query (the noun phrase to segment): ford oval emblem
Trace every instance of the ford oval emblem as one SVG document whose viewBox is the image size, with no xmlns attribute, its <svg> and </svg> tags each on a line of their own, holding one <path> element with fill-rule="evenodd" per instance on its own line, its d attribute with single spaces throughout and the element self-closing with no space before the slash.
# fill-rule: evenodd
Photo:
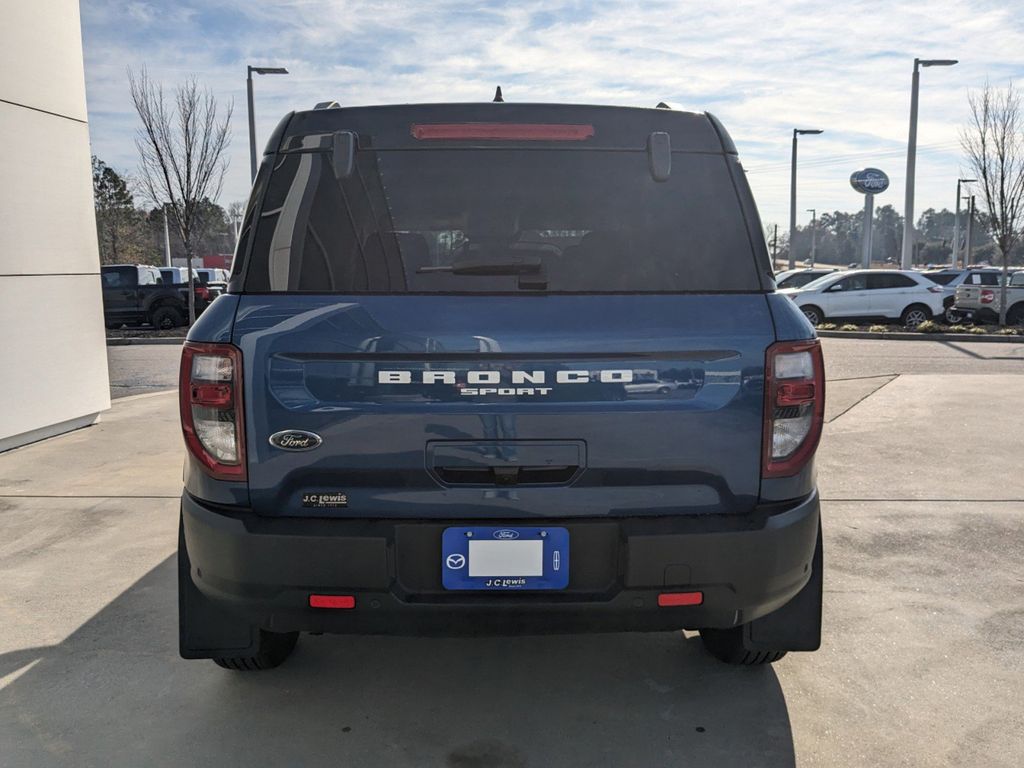
<svg viewBox="0 0 1024 768">
<path fill-rule="evenodd" d="M 305 451 L 314 449 L 322 444 L 322 440 L 320 436 L 314 433 L 302 430 L 284 430 L 275 433 L 269 437 L 270 444 L 283 450 L 294 451 Z"/>
<path fill-rule="evenodd" d="M 518 539 L 520 534 L 517 531 L 509 529 L 503 529 L 493 532 L 493 538 L 501 540 L 511 540 Z"/>
</svg>

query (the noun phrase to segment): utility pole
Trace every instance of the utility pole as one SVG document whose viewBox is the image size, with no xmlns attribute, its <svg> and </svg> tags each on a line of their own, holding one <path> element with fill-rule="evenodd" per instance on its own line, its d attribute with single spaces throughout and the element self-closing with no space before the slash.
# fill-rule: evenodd
<svg viewBox="0 0 1024 768">
<path fill-rule="evenodd" d="M 914 243 L 914 201 L 918 110 L 918 100 L 920 73 L 919 67 L 950 66 L 957 64 L 957 60 L 932 59 L 928 60 L 915 58 L 912 79 L 912 83 L 908 145 L 906 171 L 905 192 L 904 230 L 901 254 L 901 268 L 905 270 L 911 269 L 913 265 Z"/>
<path fill-rule="evenodd" d="M 793 270 L 795 266 L 796 219 L 796 191 L 797 169 L 797 144 L 799 135 L 814 135 L 823 133 L 822 129 L 793 129 L 791 163 L 790 222 L 789 256 L 788 263 L 788 269 Z"/>
<path fill-rule="evenodd" d="M 814 267 L 816 255 L 816 209 L 813 208 L 805 210 L 812 213 L 811 236 L 810 267 Z"/>
</svg>

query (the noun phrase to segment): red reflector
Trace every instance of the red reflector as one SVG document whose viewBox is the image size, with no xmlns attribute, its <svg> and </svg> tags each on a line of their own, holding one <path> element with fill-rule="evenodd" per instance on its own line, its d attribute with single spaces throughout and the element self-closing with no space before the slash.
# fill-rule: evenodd
<svg viewBox="0 0 1024 768">
<path fill-rule="evenodd" d="M 354 596 L 348 595 L 318 595 L 314 594 L 309 596 L 309 606 L 315 608 L 344 609 L 351 609 L 355 607 L 355 600 Z"/>
<path fill-rule="evenodd" d="M 658 606 L 663 607 L 690 606 L 703 604 L 703 593 L 699 591 L 695 592 L 667 593 L 663 593 L 658 596 Z"/>
<path fill-rule="evenodd" d="M 776 405 L 781 407 L 799 405 L 813 400 L 815 396 L 815 387 L 814 382 L 797 382 L 795 383 L 782 383 L 778 385 L 776 396 Z"/>
<path fill-rule="evenodd" d="M 593 136 L 595 131 L 593 125 L 553 124 L 470 123 L 460 124 L 412 124 L 411 129 L 412 136 L 419 140 L 523 140 L 576 141 L 585 140 Z"/>
</svg>

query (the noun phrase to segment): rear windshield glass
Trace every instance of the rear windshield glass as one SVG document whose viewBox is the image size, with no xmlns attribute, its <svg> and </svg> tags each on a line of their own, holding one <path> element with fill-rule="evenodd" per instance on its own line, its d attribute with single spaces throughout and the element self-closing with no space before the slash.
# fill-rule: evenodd
<svg viewBox="0 0 1024 768">
<path fill-rule="evenodd" d="M 924 276 L 934 283 L 941 285 L 947 285 L 954 280 L 957 275 L 954 273 L 923 273 Z"/>
<path fill-rule="evenodd" d="M 295 152 L 277 156 L 256 226 L 243 290 L 254 292 L 435 293 L 540 292 L 667 292 L 760 290 L 755 258 L 726 162 L 722 155 L 674 153 L 669 181 L 653 181 L 646 152 L 533 149 L 431 149 L 358 152 L 355 172 L 338 182 L 328 152 Z"/>
</svg>

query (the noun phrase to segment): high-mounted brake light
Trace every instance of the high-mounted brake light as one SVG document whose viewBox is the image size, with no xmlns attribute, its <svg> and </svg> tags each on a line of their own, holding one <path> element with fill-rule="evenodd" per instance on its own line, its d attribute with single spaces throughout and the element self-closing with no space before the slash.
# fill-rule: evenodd
<svg viewBox="0 0 1024 768">
<path fill-rule="evenodd" d="M 769 347 L 766 354 L 765 387 L 765 414 L 762 475 L 767 478 L 791 476 L 799 472 L 815 452 L 819 441 L 823 424 L 825 393 L 824 369 L 820 343 L 817 339 L 797 342 L 780 342 Z"/>
<path fill-rule="evenodd" d="M 418 140 L 514 140 L 537 141 L 578 141 L 585 140 L 593 136 L 595 132 L 593 124 L 524 124 L 502 123 L 456 123 L 454 124 L 411 124 L 411 135 Z"/>
<path fill-rule="evenodd" d="M 186 342 L 183 348 L 179 380 L 179 397 L 181 424 L 187 448 L 208 474 L 217 479 L 246 480 L 241 354 L 239 349 L 229 344 L 198 343 Z"/>
</svg>

